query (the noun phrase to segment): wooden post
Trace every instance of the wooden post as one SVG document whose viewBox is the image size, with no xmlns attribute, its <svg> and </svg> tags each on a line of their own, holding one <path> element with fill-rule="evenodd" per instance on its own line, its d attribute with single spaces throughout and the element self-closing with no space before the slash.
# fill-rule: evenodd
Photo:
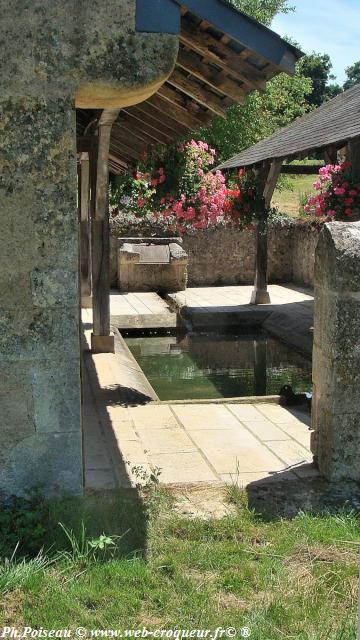
<svg viewBox="0 0 360 640">
<path fill-rule="evenodd" d="M 359 138 L 349 142 L 348 145 L 348 151 L 347 158 L 352 164 L 352 180 L 355 182 L 360 182 L 360 142 Z"/>
<path fill-rule="evenodd" d="M 119 110 L 104 110 L 100 118 L 98 128 L 98 144 L 96 170 L 96 186 L 93 200 L 94 214 L 92 221 L 92 275 L 93 297 L 93 332 L 91 337 L 92 351 L 96 353 L 114 352 L 114 337 L 110 332 L 110 270 L 109 266 L 110 256 L 108 192 L 109 184 L 109 167 L 108 169 L 111 132 L 112 126 L 119 114 Z"/>
<path fill-rule="evenodd" d="M 90 180 L 89 153 L 81 153 L 80 158 L 80 174 L 79 197 L 80 219 L 80 276 L 81 298 L 81 306 L 84 308 L 92 308 L 91 293 L 91 258 L 90 235 L 89 201 L 90 197 Z"/>
<path fill-rule="evenodd" d="M 324 151 L 324 159 L 327 165 L 328 164 L 336 164 L 337 162 L 337 148 L 333 145 L 329 145 Z"/>
<path fill-rule="evenodd" d="M 251 298 L 251 304 L 265 304 L 270 303 L 270 298 L 267 288 L 268 237 L 268 222 L 267 217 L 273 193 L 275 189 L 277 181 L 281 171 L 282 160 L 273 160 L 272 162 L 266 161 L 258 171 L 257 178 L 257 193 L 262 195 L 256 198 L 255 205 L 255 210 L 257 218 L 256 231 L 256 255 L 255 278 L 254 289 Z"/>
</svg>

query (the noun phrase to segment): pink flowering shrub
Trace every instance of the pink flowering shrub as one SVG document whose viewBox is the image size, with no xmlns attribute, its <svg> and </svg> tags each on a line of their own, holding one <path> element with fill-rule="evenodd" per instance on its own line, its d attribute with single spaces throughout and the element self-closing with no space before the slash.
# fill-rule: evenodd
<svg viewBox="0 0 360 640">
<path fill-rule="evenodd" d="M 304 208 L 305 213 L 309 214 L 313 214 L 318 217 L 325 217 L 328 221 L 333 220 L 355 220 L 359 219 L 360 213 L 360 183 L 355 184 L 352 179 L 351 168 L 351 163 L 347 162 L 340 165 L 328 165 L 319 169 L 319 177 L 313 185 L 317 193 L 309 198 Z"/>
<path fill-rule="evenodd" d="M 229 184 L 231 188 L 227 188 L 224 176 L 220 170 L 212 172 L 216 154 L 215 150 L 210 148 L 206 142 L 192 140 L 185 143 L 170 145 L 164 149 L 153 150 L 139 166 L 134 176 L 122 176 L 114 178 L 110 193 L 110 201 L 113 217 L 126 214 L 149 222 L 149 218 L 169 231 L 182 234 L 191 229 L 205 229 L 220 224 L 224 225 L 249 226 L 254 216 L 255 176 L 252 172 L 241 171 L 235 177 L 230 179 Z"/>
</svg>

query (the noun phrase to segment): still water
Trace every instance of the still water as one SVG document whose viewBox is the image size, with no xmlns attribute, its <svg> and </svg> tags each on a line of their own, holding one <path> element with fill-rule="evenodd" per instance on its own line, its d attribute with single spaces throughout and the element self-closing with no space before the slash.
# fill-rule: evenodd
<svg viewBox="0 0 360 640">
<path fill-rule="evenodd" d="M 125 341 L 160 399 L 168 400 L 204 399 L 278 394 L 283 385 L 290 384 L 295 392 L 311 391 L 311 362 L 279 341 L 263 333 L 236 334 L 200 332 L 176 336 L 129 338 Z"/>
</svg>

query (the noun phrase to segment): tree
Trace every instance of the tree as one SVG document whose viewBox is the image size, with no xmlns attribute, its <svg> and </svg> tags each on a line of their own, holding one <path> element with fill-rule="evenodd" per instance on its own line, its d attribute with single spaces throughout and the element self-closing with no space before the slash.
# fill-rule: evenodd
<svg viewBox="0 0 360 640">
<path fill-rule="evenodd" d="M 312 54 L 306 55 L 299 61 L 298 66 L 299 73 L 306 77 L 311 78 L 313 87 L 312 91 L 308 97 L 308 101 L 311 106 L 317 107 L 327 100 L 333 97 L 343 90 L 339 85 L 333 83 L 329 84 L 330 80 L 336 79 L 331 73 L 332 63 L 328 54 L 322 54 L 314 52 Z"/>
<path fill-rule="evenodd" d="M 282 73 L 268 83 L 266 92 L 262 94 L 254 92 L 247 96 L 244 105 L 234 105 L 228 109 L 226 118 L 215 118 L 207 129 L 202 130 L 201 137 L 218 150 L 217 162 L 224 160 L 270 135 L 279 128 L 288 124 L 308 110 L 307 96 L 312 92 L 311 80 L 297 72 L 294 77 L 290 77 L 286 74 Z"/>
<path fill-rule="evenodd" d="M 288 0 L 230 0 L 235 7 L 265 25 L 270 26 L 273 19 L 277 14 L 281 13 L 285 14 L 294 11 L 294 7 L 288 5 Z"/>
<path fill-rule="evenodd" d="M 345 82 L 343 86 L 344 90 L 348 89 L 357 84 L 360 84 L 360 61 L 356 61 L 352 66 L 348 67 L 345 71 L 347 76 L 347 80 Z"/>
</svg>

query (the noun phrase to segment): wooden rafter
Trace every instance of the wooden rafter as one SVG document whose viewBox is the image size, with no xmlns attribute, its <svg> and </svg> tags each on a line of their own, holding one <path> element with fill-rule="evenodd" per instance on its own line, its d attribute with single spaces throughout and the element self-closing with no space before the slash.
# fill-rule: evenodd
<svg viewBox="0 0 360 640">
<path fill-rule="evenodd" d="M 120 124 L 113 127 L 112 142 L 123 145 L 125 147 L 129 147 L 135 152 L 141 155 L 146 147 L 147 146 L 146 142 L 137 140 L 134 136 L 123 129 Z"/>
<path fill-rule="evenodd" d="M 112 153 L 118 152 L 120 156 L 130 161 L 134 162 L 139 161 L 143 153 L 143 150 L 139 152 L 134 150 L 134 149 L 131 145 L 127 145 L 112 137 L 111 144 L 110 148 Z"/>
<path fill-rule="evenodd" d="M 127 170 L 128 168 L 128 163 L 119 158 L 117 155 L 112 155 L 114 154 L 109 153 L 109 165 L 112 165 L 120 168 L 123 170 Z"/>
<path fill-rule="evenodd" d="M 227 78 L 224 72 L 212 70 L 209 66 L 203 64 L 200 58 L 192 52 L 191 52 L 180 49 L 177 61 L 177 66 L 181 67 L 217 91 L 229 97 L 236 102 L 243 103 L 245 98 L 246 92 L 234 81 L 229 78 Z"/>
<path fill-rule="evenodd" d="M 321 165 L 317 164 L 311 165 L 283 165 L 281 169 L 281 173 L 285 174 L 296 175 L 313 175 L 318 174 Z"/>
<path fill-rule="evenodd" d="M 256 68 L 246 62 L 245 56 L 250 55 L 250 51 L 245 50 L 246 54 L 242 52 L 238 54 L 220 40 L 220 41 L 206 31 L 200 31 L 183 18 L 181 32 L 179 37 L 180 41 L 188 47 L 205 57 L 209 60 L 214 62 L 225 71 L 246 84 L 251 88 L 264 91 L 266 87 L 266 83 Z"/>
<path fill-rule="evenodd" d="M 147 104 L 151 105 L 161 113 L 161 117 L 172 118 L 174 122 L 180 124 L 189 129 L 195 129 L 199 128 L 208 122 L 208 118 L 204 116 L 192 114 L 189 110 L 184 108 L 181 106 L 170 103 L 160 95 L 155 95 L 148 99 Z"/>
<path fill-rule="evenodd" d="M 141 137 L 145 136 L 149 138 L 151 142 L 155 142 L 157 144 L 164 144 L 168 143 L 171 139 L 171 135 L 152 126 L 146 123 L 135 114 L 122 111 L 121 114 L 121 122 L 124 122 L 124 126 L 131 131 L 133 131 Z"/>
<path fill-rule="evenodd" d="M 178 135 L 185 135 L 188 133 L 189 127 L 178 121 L 173 117 L 169 116 L 165 109 L 161 111 L 147 101 L 138 105 L 135 107 L 131 107 L 131 113 L 143 114 L 144 121 L 149 122 L 156 128 L 157 128 L 161 131 L 165 131 L 170 134 L 171 138 Z"/>
<path fill-rule="evenodd" d="M 224 107 L 223 100 L 207 90 L 202 88 L 197 82 L 192 81 L 190 77 L 184 76 L 179 70 L 175 70 L 168 80 L 168 84 L 172 85 L 200 104 L 206 107 L 212 111 L 217 115 L 224 117 L 226 106 Z"/>
<path fill-rule="evenodd" d="M 134 140 L 137 144 L 141 146 L 142 149 L 152 146 L 156 146 L 160 144 L 165 144 L 156 141 L 148 136 L 142 132 L 136 132 L 133 127 L 124 125 L 123 124 L 121 128 L 123 134 L 127 136 L 129 140 Z M 113 135 L 116 137 L 116 134 Z"/>
</svg>

